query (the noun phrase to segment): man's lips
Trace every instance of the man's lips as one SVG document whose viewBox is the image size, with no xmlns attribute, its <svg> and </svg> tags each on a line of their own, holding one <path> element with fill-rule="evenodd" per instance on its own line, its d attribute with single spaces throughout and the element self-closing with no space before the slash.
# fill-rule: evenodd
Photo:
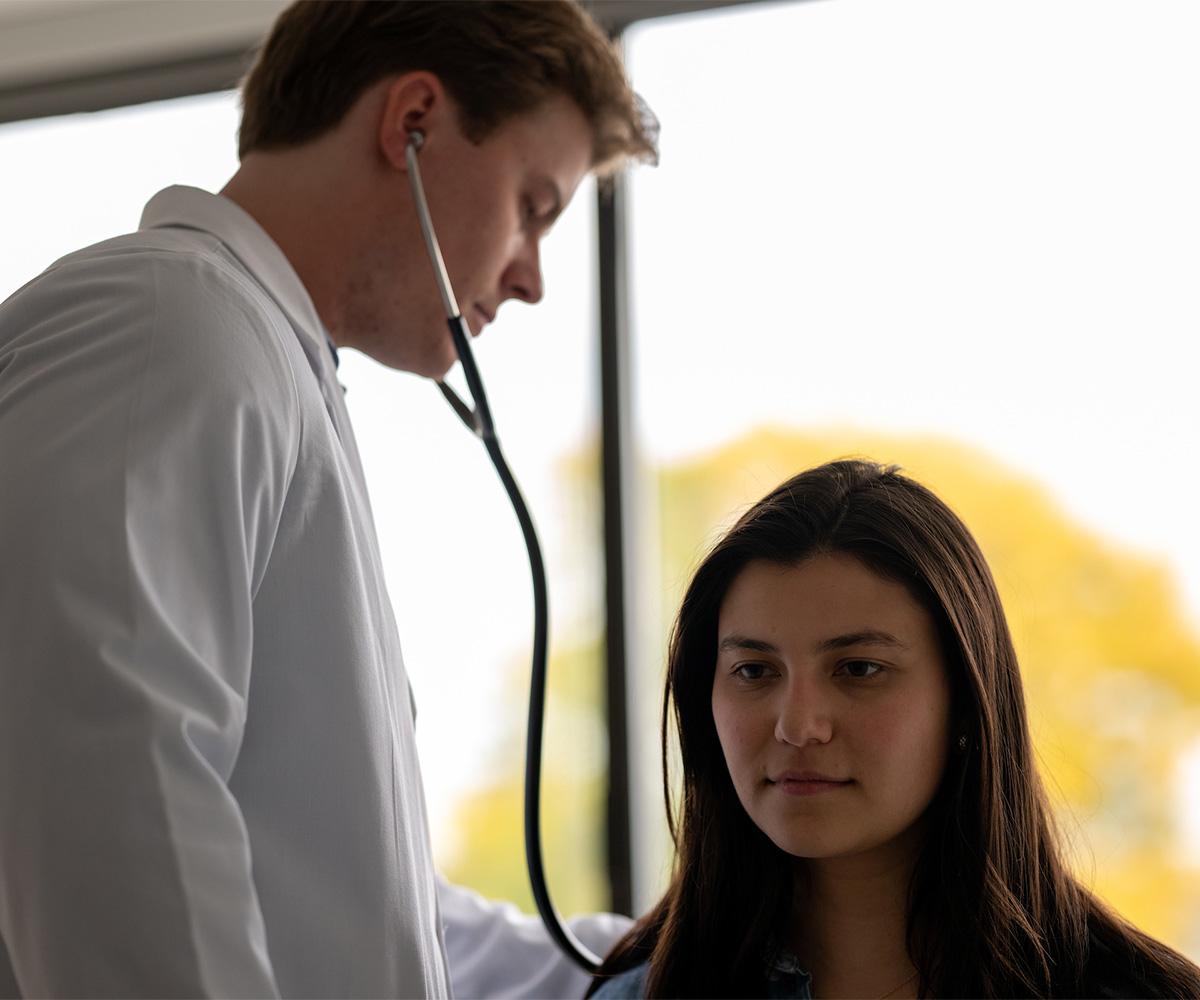
<svg viewBox="0 0 1200 1000">
<path fill-rule="evenodd" d="M 476 304 L 474 308 L 482 320 L 483 322 L 481 327 L 491 324 L 494 320 L 496 314 L 487 312 L 481 305 Z"/>
</svg>

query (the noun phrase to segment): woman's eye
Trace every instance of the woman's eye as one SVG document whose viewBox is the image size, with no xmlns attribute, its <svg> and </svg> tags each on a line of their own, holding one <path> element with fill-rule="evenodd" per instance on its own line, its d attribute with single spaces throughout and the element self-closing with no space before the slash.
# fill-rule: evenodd
<svg viewBox="0 0 1200 1000">
<path fill-rule="evenodd" d="M 764 663 L 749 662 L 737 665 L 733 671 L 734 675 L 746 681 L 754 681 L 763 679 L 767 673 L 767 667 Z"/>
<path fill-rule="evenodd" d="M 878 664 L 868 661 L 850 661 L 841 665 L 840 670 L 849 676 L 859 679 L 864 679 L 874 676 L 883 670 L 884 668 Z"/>
</svg>

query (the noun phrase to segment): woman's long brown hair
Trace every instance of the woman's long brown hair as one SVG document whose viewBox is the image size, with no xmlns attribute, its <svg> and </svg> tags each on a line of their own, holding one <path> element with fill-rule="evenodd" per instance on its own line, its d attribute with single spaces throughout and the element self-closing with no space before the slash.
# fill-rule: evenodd
<svg viewBox="0 0 1200 1000">
<path fill-rule="evenodd" d="M 753 559 L 793 565 L 817 553 L 849 554 L 880 575 L 904 584 L 935 619 L 951 677 L 953 734 L 967 736 L 967 749 L 953 753 L 928 813 L 928 834 L 909 885 L 908 944 L 924 997 L 1200 996 L 1200 969 L 1174 951 L 1137 930 L 1106 907 L 1071 875 L 1061 855 L 1048 801 L 1034 763 L 1018 663 L 994 582 L 978 546 L 959 518 L 929 490 L 890 467 L 843 460 L 808 471 L 786 482 L 748 510 L 701 563 L 685 595 L 670 641 L 662 733 L 664 788 L 676 856 L 672 880 L 662 900 L 613 948 L 593 983 L 648 960 L 647 997 L 764 996 L 767 954 L 793 912 L 803 913 L 803 900 L 793 900 L 794 862 L 754 826 L 739 803 L 725 764 L 710 708 L 720 606 L 735 577 Z M 668 775 L 669 721 L 674 718 L 682 768 L 680 801 L 675 801 Z"/>
</svg>

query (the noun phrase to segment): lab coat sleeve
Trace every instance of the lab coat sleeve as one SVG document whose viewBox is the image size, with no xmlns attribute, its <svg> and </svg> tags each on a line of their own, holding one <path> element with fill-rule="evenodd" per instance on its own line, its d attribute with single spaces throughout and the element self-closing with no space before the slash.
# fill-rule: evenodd
<svg viewBox="0 0 1200 1000">
<path fill-rule="evenodd" d="M 458 1000 L 582 997 L 592 978 L 558 950 L 539 918 L 523 914 L 513 904 L 492 902 L 468 889 L 454 885 L 439 876 L 438 891 L 452 991 Z M 574 917 L 567 923 L 581 942 L 602 957 L 632 925 L 630 918 L 609 913 Z"/>
<path fill-rule="evenodd" d="M 277 992 L 252 876 L 247 830 L 227 783 L 236 761 L 246 715 L 251 661 L 253 600 L 284 498 L 298 439 L 295 384 L 238 275 L 205 263 L 127 252 L 119 263 L 87 258 L 50 271 L 0 310 L 0 905 L 0 931 L 23 996 L 276 996 Z"/>
</svg>

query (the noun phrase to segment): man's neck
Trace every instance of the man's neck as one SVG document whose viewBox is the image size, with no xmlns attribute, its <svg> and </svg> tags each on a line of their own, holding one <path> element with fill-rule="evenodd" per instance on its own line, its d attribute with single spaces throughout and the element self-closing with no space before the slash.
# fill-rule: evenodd
<svg viewBox="0 0 1200 1000">
<path fill-rule="evenodd" d="M 342 281 L 338 274 L 337 261 L 344 259 L 344 249 L 335 244 L 353 226 L 340 229 L 329 224 L 324 211 L 329 195 L 327 190 L 318 197 L 312 189 L 320 184 L 319 178 L 313 176 L 315 164 L 302 157 L 286 153 L 253 153 L 219 193 L 237 204 L 255 220 L 281 249 L 307 290 L 326 329 L 335 330 L 339 325 L 338 288 Z"/>
</svg>

